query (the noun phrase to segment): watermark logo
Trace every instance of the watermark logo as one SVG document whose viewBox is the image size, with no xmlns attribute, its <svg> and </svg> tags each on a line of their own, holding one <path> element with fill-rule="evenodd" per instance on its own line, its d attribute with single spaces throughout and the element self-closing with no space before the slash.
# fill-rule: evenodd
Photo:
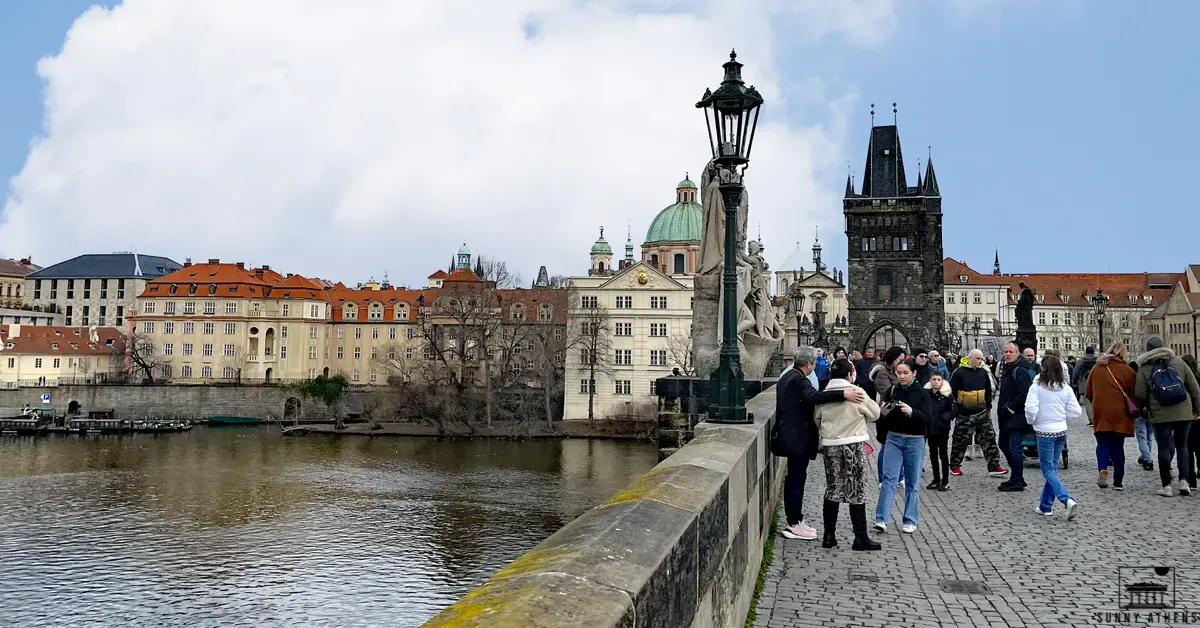
<svg viewBox="0 0 1200 628">
<path fill-rule="evenodd" d="M 1142 566 L 1138 567 L 1118 567 L 1116 592 L 1117 611 L 1093 612 L 1094 619 L 1107 625 L 1131 625 L 1142 626 L 1162 624 L 1171 625 L 1200 623 L 1200 612 L 1179 608 L 1176 592 L 1178 566 Z"/>
<path fill-rule="evenodd" d="M 1122 610 L 1154 610 L 1175 609 L 1177 604 L 1176 591 L 1176 582 L 1177 568 L 1169 566 L 1156 566 L 1154 567 L 1118 567 L 1118 608 Z"/>
</svg>

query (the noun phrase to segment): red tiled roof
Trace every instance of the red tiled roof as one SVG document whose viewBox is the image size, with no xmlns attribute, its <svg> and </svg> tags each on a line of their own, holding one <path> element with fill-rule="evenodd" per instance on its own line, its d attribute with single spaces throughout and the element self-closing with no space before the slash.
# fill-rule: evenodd
<svg viewBox="0 0 1200 628">
<path fill-rule="evenodd" d="M 419 296 L 424 296 L 424 302 L 431 304 L 438 294 L 438 290 L 417 290 L 395 289 L 373 290 L 353 290 L 344 288 L 331 290 L 328 294 L 333 303 L 333 321 L 353 320 L 362 321 L 369 320 L 369 305 L 378 302 L 384 306 L 384 321 L 395 321 L 395 309 L 398 304 L 408 305 L 408 317 L 403 320 L 415 321 Z M 343 316 L 344 306 L 347 302 L 357 305 L 355 318 L 347 319 Z"/>
<path fill-rule="evenodd" d="M 439 270 L 434 273 L 427 278 L 430 279 L 439 279 L 444 278 L 448 275 L 444 270 Z"/>
<path fill-rule="evenodd" d="M 40 269 L 42 267 L 28 263 L 27 259 L 20 260 L 6 259 L 0 259 L 0 275 L 9 276 L 24 277 Z"/>
<path fill-rule="evenodd" d="M 483 280 L 471 270 L 463 268 L 464 269 L 458 269 L 445 276 L 444 281 L 450 282 L 454 281 L 475 282 L 479 282 Z"/>
<path fill-rule="evenodd" d="M 266 266 L 259 268 L 246 268 L 243 264 L 223 263 L 216 259 L 205 263 L 192 264 L 149 282 L 141 297 L 208 297 L 247 298 L 326 299 L 324 282 L 296 275 L 284 276 Z"/>
<path fill-rule="evenodd" d="M 1020 283 L 1024 282 L 1037 295 L 1042 295 L 1044 303 L 1060 305 L 1065 304 L 1088 305 L 1087 299 L 1100 288 L 1111 297 L 1110 305 L 1118 307 L 1134 305 L 1142 306 L 1158 304 L 1168 299 L 1176 283 L 1185 280 L 1185 276 L 1177 273 L 1056 273 L 984 275 L 975 271 L 962 262 L 948 258 L 944 262 L 945 282 L 952 285 L 960 275 L 968 275 L 968 285 L 1007 285 L 1011 303 L 1020 295 Z M 1170 285 L 1169 289 L 1151 288 L 1151 285 Z M 1145 301 L 1146 296 L 1152 297 L 1149 305 Z"/>
<path fill-rule="evenodd" d="M 1 325 L 0 330 L 0 354 L 69 355 L 84 355 L 107 354 L 112 351 L 112 346 L 122 335 L 118 329 L 107 327 L 97 327 L 98 342 L 94 344 L 89 342 L 89 329 L 85 327 L 29 326 L 20 326 L 18 337 L 11 337 L 13 325 Z"/>
</svg>

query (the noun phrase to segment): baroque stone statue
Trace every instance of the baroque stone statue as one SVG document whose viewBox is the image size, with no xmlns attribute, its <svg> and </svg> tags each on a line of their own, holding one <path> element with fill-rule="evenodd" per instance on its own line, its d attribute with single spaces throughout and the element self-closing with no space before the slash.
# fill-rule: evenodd
<svg viewBox="0 0 1200 628">
<path fill-rule="evenodd" d="M 693 316 L 693 348 L 698 375 L 707 376 L 717 368 L 722 337 L 721 320 L 723 292 L 721 288 L 725 240 L 725 208 L 719 185 L 735 175 L 710 161 L 705 167 L 701 180 L 703 219 L 699 264 L 695 281 Z M 784 337 L 783 328 L 776 318 L 769 291 L 770 278 L 759 241 L 747 242 L 748 196 L 744 191 L 737 209 L 736 239 L 737 301 L 738 305 L 737 328 L 739 350 L 743 373 L 748 378 L 759 378 L 763 376 L 771 357 Z"/>
<path fill-rule="evenodd" d="M 1034 298 L 1032 290 L 1022 282 L 1018 284 L 1022 289 L 1017 301 L 1016 310 L 1015 315 L 1018 329 L 1034 329 L 1033 314 L 1033 306 Z"/>
</svg>

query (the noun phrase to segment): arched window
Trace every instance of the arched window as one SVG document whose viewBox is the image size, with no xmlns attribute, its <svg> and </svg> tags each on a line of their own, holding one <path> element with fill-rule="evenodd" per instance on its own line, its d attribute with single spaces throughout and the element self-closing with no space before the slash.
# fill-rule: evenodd
<svg viewBox="0 0 1200 628">
<path fill-rule="evenodd" d="M 343 319 L 348 320 L 357 320 L 357 313 L 355 304 L 351 303 L 346 303 L 343 308 Z"/>
<path fill-rule="evenodd" d="M 211 295 L 215 295 L 217 291 L 217 284 L 213 283 L 215 284 L 210 284 L 208 294 Z"/>
<path fill-rule="evenodd" d="M 656 254 L 652 254 L 650 257 L 650 263 L 656 268 L 654 269 L 659 269 L 659 256 Z"/>
<path fill-rule="evenodd" d="M 409 316 L 408 311 L 408 305 L 405 303 L 397 303 L 395 306 L 395 320 L 408 320 Z"/>
<path fill-rule="evenodd" d="M 201 369 L 201 377 L 207 379 L 212 378 L 212 366 L 203 366 Z"/>
<path fill-rule="evenodd" d="M 548 304 L 541 304 L 538 308 L 538 322 L 550 322 L 552 317 L 552 307 Z"/>
<path fill-rule="evenodd" d="M 683 274 L 685 271 L 685 256 L 681 253 L 675 253 L 674 256 L 674 274 Z"/>
<path fill-rule="evenodd" d="M 785 296 L 788 292 L 789 284 L 787 279 L 783 278 L 781 282 L 781 293 Z"/>
<path fill-rule="evenodd" d="M 600 272 L 604 272 L 605 268 L 604 263 L 602 262 L 598 262 L 598 269 Z"/>
<path fill-rule="evenodd" d="M 525 305 L 521 304 L 514 304 L 511 309 L 511 320 L 514 322 L 524 322 L 526 319 Z"/>
<path fill-rule="evenodd" d="M 369 307 L 369 320 L 382 320 L 384 309 L 382 303 L 376 302 L 372 302 Z"/>
</svg>

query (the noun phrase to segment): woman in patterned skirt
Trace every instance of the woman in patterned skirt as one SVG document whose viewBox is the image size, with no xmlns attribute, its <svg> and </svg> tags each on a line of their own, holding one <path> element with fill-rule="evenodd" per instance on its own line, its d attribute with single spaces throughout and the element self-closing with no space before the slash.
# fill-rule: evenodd
<svg viewBox="0 0 1200 628">
<path fill-rule="evenodd" d="M 852 549 L 857 550 L 878 550 L 882 546 L 868 537 L 865 507 L 867 454 L 866 445 L 870 437 L 866 425 L 879 419 L 880 409 L 873 399 L 868 398 L 862 403 L 839 402 L 817 406 L 814 417 L 820 432 L 826 478 L 826 489 L 823 514 L 824 524 L 823 548 L 836 547 L 836 524 L 841 503 L 848 503 L 855 537 Z M 830 367 L 831 378 L 826 390 L 831 391 L 857 387 L 852 383 L 855 379 L 854 367 L 850 361 L 839 358 Z"/>
</svg>

